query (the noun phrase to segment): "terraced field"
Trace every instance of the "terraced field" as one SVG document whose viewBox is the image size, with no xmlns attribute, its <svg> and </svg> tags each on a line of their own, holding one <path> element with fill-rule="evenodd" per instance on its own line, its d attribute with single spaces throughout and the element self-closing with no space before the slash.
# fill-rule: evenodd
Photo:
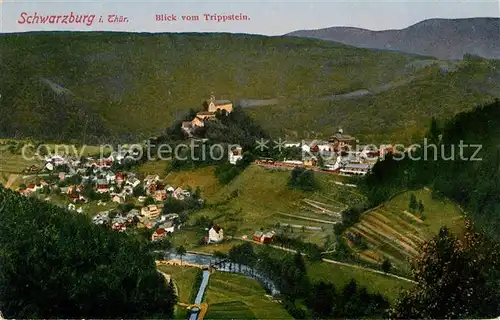
<svg viewBox="0 0 500 320">
<path fill-rule="evenodd" d="M 406 192 L 395 197 L 390 201 L 363 214 L 361 221 L 348 229 L 344 234 L 351 246 L 364 260 L 375 263 L 380 263 L 385 259 L 389 259 L 396 268 L 403 270 L 408 270 L 408 260 L 417 255 L 422 244 L 436 234 L 439 228 L 446 225 L 455 232 L 461 232 L 463 224 L 463 218 L 461 210 L 449 200 L 438 200 L 432 198 L 430 190 L 423 189 L 416 191 Z M 407 210 L 411 192 L 424 204 L 424 211 L 421 217 L 412 214 Z"/>
</svg>

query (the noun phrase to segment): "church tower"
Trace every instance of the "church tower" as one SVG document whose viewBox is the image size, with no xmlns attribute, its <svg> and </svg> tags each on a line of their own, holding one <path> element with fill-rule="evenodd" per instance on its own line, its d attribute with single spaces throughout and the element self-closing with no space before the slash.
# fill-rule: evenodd
<svg viewBox="0 0 500 320">
<path fill-rule="evenodd" d="M 210 112 L 214 112 L 218 109 L 216 109 L 215 101 L 215 96 L 212 90 L 209 101 L 208 99 L 207 102 L 207 111 Z"/>
</svg>

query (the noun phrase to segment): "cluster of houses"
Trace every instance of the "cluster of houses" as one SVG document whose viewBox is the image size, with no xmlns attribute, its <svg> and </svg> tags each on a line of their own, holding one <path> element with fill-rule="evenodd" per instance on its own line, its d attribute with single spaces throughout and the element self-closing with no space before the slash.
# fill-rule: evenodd
<svg viewBox="0 0 500 320">
<path fill-rule="evenodd" d="M 87 188 L 92 188 L 96 194 L 109 195 L 109 201 L 120 204 L 134 200 L 142 204 L 149 196 L 157 202 L 164 202 L 169 196 L 182 201 L 192 196 L 190 192 L 180 187 L 174 187 L 163 183 L 158 175 L 148 175 L 141 180 L 134 172 L 116 172 L 111 168 L 114 162 L 121 163 L 129 154 L 114 152 L 107 158 L 95 160 L 91 157 L 83 158 L 84 162 L 79 159 L 57 155 L 46 158 L 45 170 L 54 173 L 57 178 L 49 183 L 43 180 L 35 184 L 31 184 L 17 191 L 24 195 L 29 195 L 37 192 L 47 187 L 51 189 L 59 189 L 61 195 L 66 196 L 70 203 L 67 209 L 79 211 L 75 205 L 85 203 L 90 200 L 85 196 L 88 192 Z M 144 206 L 141 213 L 148 217 L 156 217 L 160 212 L 156 206 Z M 76 176 L 77 180 L 72 178 L 71 183 L 66 183 L 60 188 L 60 183 Z M 65 167 L 66 171 L 56 172 L 61 166 Z M 106 203 L 99 200 L 98 205 L 102 205 Z"/>
<path fill-rule="evenodd" d="M 93 223 L 100 225 L 107 224 L 114 230 L 122 232 L 132 227 L 144 227 L 148 229 L 154 229 L 152 237 L 152 241 L 158 241 L 165 237 L 168 233 L 172 233 L 180 227 L 179 215 L 174 213 L 161 215 L 161 211 L 163 206 L 162 204 L 159 205 L 151 205 L 145 206 L 140 210 L 134 208 L 127 212 L 105 211 L 99 213 L 93 217 Z"/>
<path fill-rule="evenodd" d="M 260 243 L 267 244 L 273 242 L 275 238 L 276 233 L 274 231 L 266 232 L 260 231 L 256 231 L 253 235 L 253 240 Z"/>
<path fill-rule="evenodd" d="M 58 183 L 75 176 L 81 177 L 78 184 L 60 188 L 62 194 L 67 194 L 69 199 L 73 202 L 84 201 L 88 201 L 80 194 L 84 189 L 84 185 L 90 183 L 94 185 L 96 193 L 109 193 L 114 197 L 114 201 L 119 202 L 123 200 L 126 195 L 133 195 L 133 189 L 142 182 L 132 173 L 127 174 L 119 172 L 113 172 L 112 166 L 115 162 L 119 164 L 127 158 L 134 158 L 136 151 L 128 150 L 123 150 L 111 153 L 109 157 L 96 160 L 92 157 L 81 158 L 58 155 L 45 156 L 45 165 L 41 168 L 37 166 L 32 166 L 26 169 L 26 171 L 33 172 L 42 172 L 56 175 L 58 180 L 51 183 L 48 187 L 57 188 Z M 40 183 L 34 186 L 30 185 L 25 189 L 19 189 L 20 193 L 28 195 L 41 189 L 48 184 L 42 180 Z M 121 192 L 116 192 L 119 188 Z"/>
<path fill-rule="evenodd" d="M 216 100 L 214 95 L 212 95 L 209 100 L 206 100 L 203 105 L 205 110 L 197 113 L 194 118 L 190 121 L 184 121 L 182 124 L 182 130 L 188 134 L 188 136 L 192 136 L 196 129 L 204 127 L 206 121 L 214 120 L 216 117 L 216 112 L 224 110 L 228 114 L 233 111 L 233 103 L 229 100 Z"/>
<path fill-rule="evenodd" d="M 291 167 L 308 167 L 312 169 L 319 169 L 344 175 L 365 175 L 369 173 L 378 159 L 390 152 L 395 152 L 393 145 L 383 145 L 379 147 L 369 145 L 365 146 L 357 144 L 358 140 L 352 136 L 344 134 L 341 128 L 327 141 L 322 141 L 318 140 L 287 143 L 284 144 L 284 148 L 299 148 L 301 152 L 301 159 L 286 159 L 283 161 L 274 161 L 270 159 L 261 159 L 256 161 L 258 164 L 265 165 Z M 322 168 L 319 168 L 318 155 L 323 159 Z"/>
</svg>

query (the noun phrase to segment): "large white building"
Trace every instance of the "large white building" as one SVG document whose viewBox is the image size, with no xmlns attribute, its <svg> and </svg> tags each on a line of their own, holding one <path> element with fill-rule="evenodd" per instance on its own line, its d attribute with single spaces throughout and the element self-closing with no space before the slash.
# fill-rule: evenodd
<svg viewBox="0 0 500 320">
<path fill-rule="evenodd" d="M 359 163 L 349 163 L 342 168 L 340 169 L 340 173 L 346 175 L 364 175 L 368 174 L 373 166 L 373 165 L 369 164 Z"/>
</svg>

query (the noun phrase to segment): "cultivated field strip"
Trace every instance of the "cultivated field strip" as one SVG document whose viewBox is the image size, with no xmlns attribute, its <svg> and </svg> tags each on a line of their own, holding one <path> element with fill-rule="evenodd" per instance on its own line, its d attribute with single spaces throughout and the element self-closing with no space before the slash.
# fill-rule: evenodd
<svg viewBox="0 0 500 320">
<path fill-rule="evenodd" d="M 434 235 L 442 225 L 447 225 L 461 231 L 463 214 L 450 200 L 435 200 L 429 191 L 424 188 L 398 194 L 382 205 L 366 212 L 361 216 L 361 220 L 346 230 L 344 235 L 350 246 L 358 255 L 362 259 L 368 262 L 378 261 L 380 263 L 385 259 L 389 259 L 394 266 L 403 270 L 408 270 L 409 263 L 420 251 L 422 245 Z M 424 211 L 418 216 L 407 211 L 410 197 L 412 194 L 424 204 Z"/>
<path fill-rule="evenodd" d="M 304 216 L 297 215 L 280 212 L 278 212 L 278 215 L 294 218 L 301 220 L 303 220 L 315 222 L 326 224 L 335 224 L 340 220 L 334 221 L 328 220 L 316 219 Z"/>
<path fill-rule="evenodd" d="M 391 237 L 402 243 L 403 246 L 411 250 L 417 251 L 420 245 L 411 240 L 403 233 L 395 229 L 388 225 L 381 222 L 373 216 L 368 216 L 364 221 L 375 230 L 377 230 L 389 237 Z"/>
<path fill-rule="evenodd" d="M 322 232 L 323 232 L 323 228 L 322 227 L 318 227 L 305 225 L 292 224 L 281 222 L 279 222 L 280 227 L 289 227 L 297 229 L 304 229 L 309 231 Z"/>
<path fill-rule="evenodd" d="M 384 233 L 380 233 L 377 229 L 373 229 L 372 225 L 371 225 L 363 221 L 357 225 L 357 228 L 369 234 L 373 238 L 377 239 L 381 243 L 391 247 L 400 253 L 401 255 L 411 257 L 412 253 L 408 252 L 411 250 L 414 251 L 414 249 L 408 246 L 406 246 L 395 238 L 388 235 Z"/>
<path fill-rule="evenodd" d="M 424 232 L 420 228 L 415 225 L 413 221 L 406 219 L 392 210 L 388 210 L 387 208 L 383 207 L 373 212 L 372 215 L 383 221 L 385 223 L 391 224 L 395 224 L 403 230 L 410 229 L 417 235 L 419 235 L 419 239 L 422 240 L 425 238 Z"/>
<path fill-rule="evenodd" d="M 0 172 L 15 173 L 21 173 L 25 169 L 30 166 L 36 164 L 41 165 L 35 161 L 25 160 L 20 156 L 8 154 L 5 151 L 0 154 Z"/>
<path fill-rule="evenodd" d="M 369 231 L 363 231 L 364 227 L 360 226 L 360 228 L 353 227 L 352 231 L 353 233 L 361 235 L 369 241 L 371 248 L 367 249 L 372 252 L 371 258 L 376 259 L 380 263 L 386 258 L 391 259 L 392 262 L 399 265 L 404 266 L 405 262 L 412 256 L 405 253 L 406 252 L 401 252 L 399 248 L 395 248 L 391 243 L 383 239 L 377 239 L 376 234 L 375 236 Z M 361 252 L 362 253 L 366 251 L 366 250 Z M 377 255 L 377 258 L 374 257 Z"/>
<path fill-rule="evenodd" d="M 398 214 L 391 210 L 387 210 L 383 207 L 375 211 L 370 213 L 369 216 L 373 217 L 385 224 L 390 225 L 392 228 L 397 230 L 405 236 L 410 238 L 417 242 L 419 245 L 425 242 L 426 234 L 422 229 L 415 226 L 413 221 L 404 220 L 401 215 Z"/>
</svg>

